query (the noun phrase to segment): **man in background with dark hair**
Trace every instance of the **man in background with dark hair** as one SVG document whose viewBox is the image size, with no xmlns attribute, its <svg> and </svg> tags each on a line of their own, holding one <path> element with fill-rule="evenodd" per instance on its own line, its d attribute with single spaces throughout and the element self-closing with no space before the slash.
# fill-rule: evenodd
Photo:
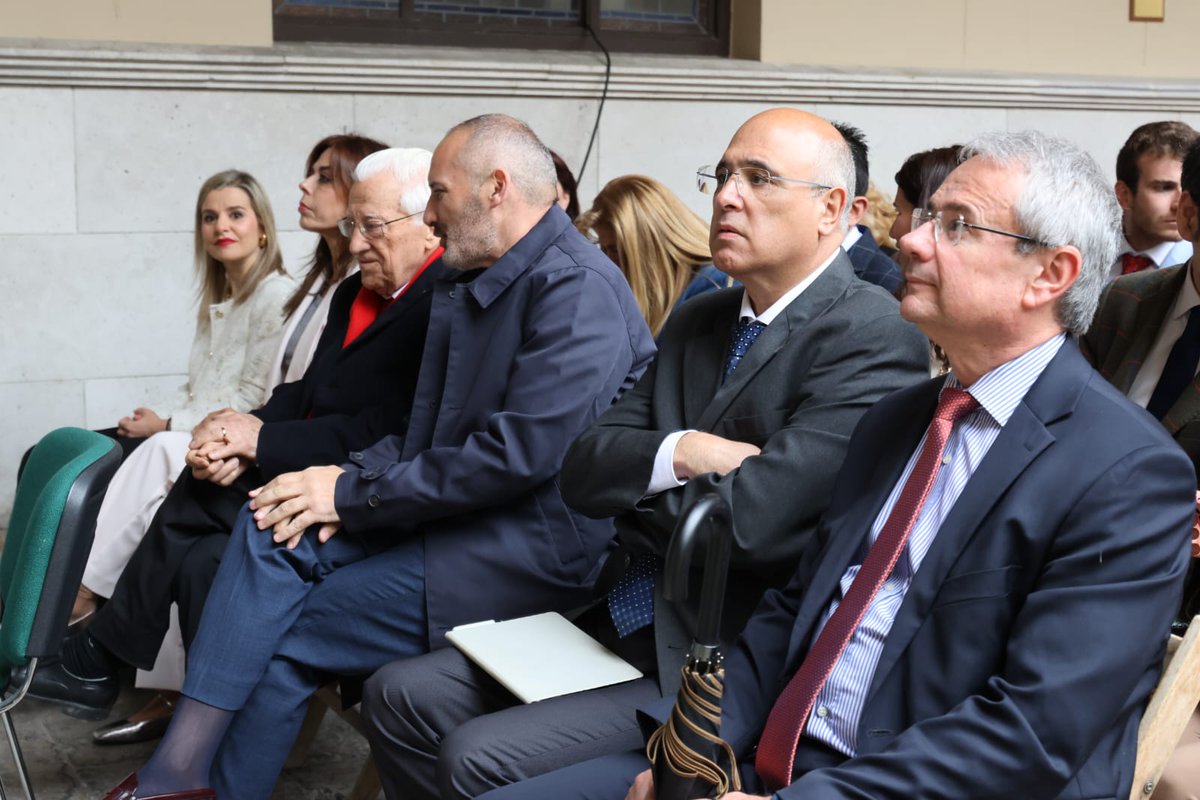
<svg viewBox="0 0 1200 800">
<path fill-rule="evenodd" d="M 1195 381 L 1200 352 L 1200 264 L 1194 257 L 1182 264 L 1120 277 L 1107 286 L 1092 327 L 1080 343 L 1083 351 L 1096 368 L 1132 401 L 1144 407 L 1159 420 L 1196 466 L 1200 464 L 1200 394 Z M 1200 746 L 1200 715 L 1195 715 L 1164 772 L 1154 796 L 1160 800 L 1191 797 L 1200 789 L 1200 761 L 1195 757 Z M 1181 196 L 1178 202 L 1177 220 L 1182 242 L 1192 245 L 1200 234 L 1200 141 L 1195 142 L 1185 156 L 1181 173 Z M 1197 611 L 1200 575 L 1193 569 L 1186 588 L 1180 618 L 1189 620 Z"/>
<path fill-rule="evenodd" d="M 1134 130 L 1117 156 L 1115 193 L 1123 212 L 1124 243 L 1111 272 L 1112 277 L 1148 269 L 1167 267 L 1187 261 L 1193 253 L 1192 244 L 1177 227 L 1177 212 L 1181 196 L 1180 175 L 1183 159 L 1200 134 L 1184 122 L 1163 121 L 1144 124 Z"/>
<path fill-rule="evenodd" d="M 849 213 L 849 226 L 842 246 L 850 258 L 856 275 L 861 279 L 880 286 L 895 295 L 904 281 L 898 264 L 879 248 L 867 227 L 859 223 L 868 208 L 869 164 L 868 147 L 864 133 L 859 129 L 846 123 L 834 122 L 832 124 L 843 137 L 850 149 L 855 169 L 855 185 Z"/>
<path fill-rule="evenodd" d="M 1151 269 L 1118 278 L 1106 288 L 1091 328 L 1081 341 L 1082 350 L 1098 371 L 1134 402 L 1159 419 L 1196 465 L 1200 465 L 1200 391 L 1194 382 L 1200 347 L 1200 267 L 1195 259 L 1162 269 Z M 1181 175 L 1182 190 L 1178 206 L 1178 230 L 1189 249 L 1200 233 L 1200 141 L 1195 142 L 1186 156 Z"/>
</svg>

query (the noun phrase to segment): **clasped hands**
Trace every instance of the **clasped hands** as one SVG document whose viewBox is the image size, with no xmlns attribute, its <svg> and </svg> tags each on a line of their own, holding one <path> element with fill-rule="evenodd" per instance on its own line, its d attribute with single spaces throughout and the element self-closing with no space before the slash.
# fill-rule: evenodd
<svg viewBox="0 0 1200 800">
<path fill-rule="evenodd" d="M 263 422 L 253 415 L 240 413 L 228 407 L 209 414 L 194 428 L 185 461 L 191 468 L 195 478 L 212 482 L 224 486 L 230 485 L 256 461 L 258 434 Z"/>
<path fill-rule="evenodd" d="M 339 520 L 334 503 L 334 491 L 337 478 L 344 471 L 338 466 L 320 466 L 280 475 L 265 485 L 250 491 L 250 507 L 259 530 L 273 529 L 273 540 L 294 549 L 309 526 L 319 524 L 318 541 L 327 542 L 339 529 Z M 208 414 L 194 429 L 186 458 L 195 478 L 229 486 L 256 461 L 258 435 L 263 423 L 259 418 L 227 408 Z"/>
</svg>

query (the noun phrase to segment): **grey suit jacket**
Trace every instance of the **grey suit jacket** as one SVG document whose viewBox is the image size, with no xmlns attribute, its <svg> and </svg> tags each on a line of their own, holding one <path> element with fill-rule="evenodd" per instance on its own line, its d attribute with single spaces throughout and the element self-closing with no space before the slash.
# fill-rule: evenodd
<svg viewBox="0 0 1200 800">
<path fill-rule="evenodd" d="M 759 336 L 728 381 L 722 385 L 721 378 L 731 335 L 739 314 L 742 289 L 726 289 L 699 296 L 674 312 L 659 337 L 660 353 L 643 378 L 570 447 L 562 470 L 563 494 L 569 504 L 591 517 L 616 516 L 619 541 L 631 552 L 665 554 L 676 521 L 702 494 L 719 492 L 732 507 L 737 533 L 723 621 L 723 640 L 733 642 L 766 588 L 785 583 L 829 502 L 831 488 L 852 431 L 863 413 L 883 394 L 928 378 L 928 344 L 921 332 L 900 318 L 896 300 L 881 289 L 858 279 L 844 253 Z M 706 474 L 658 495 L 645 497 L 658 447 L 670 433 L 691 428 L 762 447 L 762 453 L 726 475 Z M 654 612 L 660 682 L 665 693 L 675 690 L 678 669 L 693 632 L 694 603 L 674 609 L 658 595 Z"/>
<path fill-rule="evenodd" d="M 1189 263 L 1158 270 L 1147 270 L 1118 278 L 1106 288 L 1091 328 L 1081 341 L 1081 350 L 1094 367 L 1121 392 L 1128 393 L 1183 285 L 1189 276 Z M 1162 419 L 1162 424 L 1192 460 L 1194 466 L 1200 471 L 1200 381 L 1192 381 Z"/>
</svg>

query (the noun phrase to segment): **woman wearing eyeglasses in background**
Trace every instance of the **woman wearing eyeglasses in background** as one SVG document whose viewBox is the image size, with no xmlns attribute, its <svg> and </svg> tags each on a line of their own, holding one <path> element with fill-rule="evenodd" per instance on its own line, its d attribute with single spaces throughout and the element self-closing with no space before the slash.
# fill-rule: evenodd
<svg viewBox="0 0 1200 800">
<path fill-rule="evenodd" d="M 669 315 L 676 305 L 698 294 L 734 284 L 730 279 L 711 264 L 708 225 L 661 182 L 642 175 L 626 175 L 609 181 L 594 200 L 591 209 L 580 217 L 577 226 L 585 235 L 590 231 L 602 250 L 621 270 L 630 284 L 636 301 L 653 335 L 657 336 Z"/>
<path fill-rule="evenodd" d="M 341 281 L 357 270 L 346 239 L 338 230 L 338 221 L 345 215 L 353 170 L 361 158 L 386 146 L 381 143 L 358 135 L 333 135 L 318 142 L 308 156 L 298 209 L 300 227 L 319 235 L 306 275 L 281 307 L 287 318 L 277 344 L 271 343 L 262 396 L 246 408 L 230 402 L 208 405 L 205 414 L 227 406 L 246 412 L 263 404 L 275 385 L 300 379 L 310 362 L 327 317 L 330 300 Z M 110 596 L 116 582 L 184 464 L 195 420 L 185 428 L 154 436 L 123 465 L 111 483 L 98 517 L 96 536 L 72 615 L 77 624 L 86 624 L 100 599 Z M 184 659 L 182 637 L 175 619 L 152 672 L 138 671 L 137 686 L 162 690 L 147 706 L 129 718 L 101 728 L 92 735 L 97 743 L 114 744 L 144 741 L 161 736 L 170 717 L 175 694 L 182 683 Z"/>
</svg>

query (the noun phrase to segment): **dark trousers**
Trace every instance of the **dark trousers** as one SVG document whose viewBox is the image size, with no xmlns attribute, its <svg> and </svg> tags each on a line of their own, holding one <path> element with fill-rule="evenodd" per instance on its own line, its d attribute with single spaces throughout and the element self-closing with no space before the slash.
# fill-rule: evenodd
<svg viewBox="0 0 1200 800">
<path fill-rule="evenodd" d="M 116 585 L 111 598 L 99 610 L 89 630 L 93 637 L 125 662 L 143 669 L 151 669 L 169 626 L 171 604 L 177 602 L 185 644 L 190 644 L 198 629 L 201 612 L 239 510 L 246 504 L 248 491 L 262 482 L 257 470 L 251 469 L 228 488 L 193 478 L 185 468 L 166 497 Z"/>
<path fill-rule="evenodd" d="M 489 790 L 581 762 L 639 747 L 642 740 L 634 710 L 662 697 L 655 674 L 653 627 L 645 628 L 619 641 L 603 603 L 576 622 L 582 628 L 650 676 L 630 682 L 525 705 L 453 647 L 382 667 L 364 687 L 363 712 L 373 753 L 387 797 L 391 800 L 460 800 L 477 796 Z"/>
</svg>

